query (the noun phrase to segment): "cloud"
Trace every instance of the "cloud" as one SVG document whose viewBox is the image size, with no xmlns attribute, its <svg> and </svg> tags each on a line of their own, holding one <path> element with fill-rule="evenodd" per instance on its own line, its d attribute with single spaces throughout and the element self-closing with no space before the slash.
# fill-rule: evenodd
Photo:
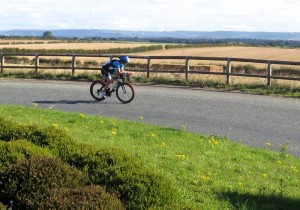
<svg viewBox="0 0 300 210">
<path fill-rule="evenodd" d="M 216 30 L 279 31 L 286 31 L 295 32 L 299 31 L 300 17 L 298 10 L 300 7 L 300 2 L 296 0 L 274 0 L 270 1 L 250 0 L 184 0 L 133 0 L 129 1 L 117 0 L 112 0 L 108 2 L 103 0 L 38 0 L 0 0 L 0 8 L 1 18 L 0 20 L 1 30 L 14 29 L 60 29 L 75 28 L 95 29 L 148 30 L 187 30 L 210 31 Z"/>
</svg>

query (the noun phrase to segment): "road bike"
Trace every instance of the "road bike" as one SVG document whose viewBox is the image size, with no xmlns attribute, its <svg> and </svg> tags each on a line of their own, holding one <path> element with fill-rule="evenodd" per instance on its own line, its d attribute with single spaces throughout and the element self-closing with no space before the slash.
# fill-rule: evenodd
<svg viewBox="0 0 300 210">
<path fill-rule="evenodd" d="M 98 101 L 101 101 L 108 97 L 110 97 L 114 94 L 112 93 L 115 92 L 118 99 L 120 101 L 123 103 L 130 103 L 133 99 L 135 94 L 134 89 L 129 83 L 125 81 L 126 79 L 124 78 L 128 78 L 129 81 L 129 75 L 125 75 L 127 76 L 121 76 L 118 79 L 114 78 L 114 82 L 113 83 L 106 93 L 106 97 L 102 97 L 102 93 L 104 90 L 106 80 L 105 78 L 105 82 L 102 80 L 96 80 L 91 83 L 90 89 L 90 93 L 93 98 Z"/>
</svg>

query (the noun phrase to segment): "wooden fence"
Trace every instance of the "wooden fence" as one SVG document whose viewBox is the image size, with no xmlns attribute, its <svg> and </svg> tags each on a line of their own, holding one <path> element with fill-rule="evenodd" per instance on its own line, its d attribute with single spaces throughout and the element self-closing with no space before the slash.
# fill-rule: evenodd
<svg viewBox="0 0 300 210">
<path fill-rule="evenodd" d="M 221 75 L 225 76 L 228 85 L 232 76 L 247 77 L 266 78 L 266 83 L 269 87 L 271 84 L 271 80 L 289 80 L 300 81 L 300 77 L 290 77 L 276 76 L 272 75 L 272 65 L 278 64 L 285 65 L 300 66 L 300 62 L 289 61 L 267 60 L 256 59 L 238 58 L 216 57 L 209 57 L 187 56 L 140 56 L 130 55 L 130 58 L 137 59 L 146 60 L 147 64 L 146 69 L 133 70 L 139 72 L 143 72 L 147 73 L 147 77 L 149 77 L 151 73 L 170 73 L 170 71 L 159 71 L 151 68 L 151 61 L 156 60 L 164 60 L 168 59 L 173 60 L 183 60 L 185 64 L 185 71 L 171 71 L 171 73 L 180 73 L 185 75 L 185 79 L 188 80 L 190 74 L 200 74 Z M 19 54 L 15 53 L 0 53 L 0 72 L 3 73 L 5 68 L 18 69 L 25 69 L 23 68 L 33 69 L 37 72 L 41 69 L 68 69 L 72 71 L 72 75 L 74 75 L 76 70 L 99 70 L 99 68 L 95 68 L 79 67 L 76 66 L 76 58 L 89 57 L 101 57 L 105 58 L 117 57 L 118 55 L 91 54 L 50 54 L 42 53 L 38 54 L 26 53 Z M 194 71 L 190 71 L 190 60 L 221 61 L 227 63 L 225 71 L 221 72 Z M 267 73 L 266 75 L 253 74 L 239 73 L 233 73 L 231 69 L 232 69 L 232 62 L 257 63 L 266 65 Z M 40 66 L 39 58 L 43 56 L 44 57 L 68 57 L 72 59 L 72 63 L 71 67 L 61 66 Z M 33 65 L 5 65 L 5 56 L 33 56 L 35 61 Z"/>
</svg>

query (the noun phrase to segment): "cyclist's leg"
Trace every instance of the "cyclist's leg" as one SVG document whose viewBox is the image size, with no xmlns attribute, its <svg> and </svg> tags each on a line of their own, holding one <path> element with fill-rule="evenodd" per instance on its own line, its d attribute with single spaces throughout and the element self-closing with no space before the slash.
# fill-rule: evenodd
<svg viewBox="0 0 300 210">
<path fill-rule="evenodd" d="M 109 71 L 106 71 L 105 76 L 106 82 L 105 80 L 105 85 L 104 90 L 107 90 L 112 82 L 113 82 L 113 79 Z"/>
</svg>

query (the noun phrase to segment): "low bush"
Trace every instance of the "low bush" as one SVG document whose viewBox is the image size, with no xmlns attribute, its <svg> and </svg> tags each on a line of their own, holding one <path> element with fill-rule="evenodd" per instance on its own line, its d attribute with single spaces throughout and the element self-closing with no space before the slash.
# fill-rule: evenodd
<svg viewBox="0 0 300 210">
<path fill-rule="evenodd" d="M 0 210 L 6 210 L 7 208 L 4 204 L 0 202 Z"/>
<path fill-rule="evenodd" d="M 145 167 L 134 157 L 129 155 L 124 150 L 111 148 L 96 150 L 98 151 L 85 147 L 76 148 L 76 149 L 70 150 L 67 162 L 70 164 L 87 172 L 89 176 L 89 180 L 94 184 L 99 185 L 104 185 L 108 191 L 114 191 L 118 192 L 120 199 L 125 205 L 127 209 L 148 209 L 150 208 L 167 206 L 173 203 L 176 203 L 177 194 L 170 181 L 161 175 Z M 91 151 L 97 151 L 93 154 Z"/>
<path fill-rule="evenodd" d="M 0 139 L 4 141 L 9 141 L 13 140 L 24 139 L 31 142 L 36 145 L 43 147 L 44 147 L 48 146 L 54 148 L 59 145 L 63 145 L 63 142 L 71 142 L 69 143 L 76 142 L 70 138 L 67 134 L 67 133 L 62 130 L 56 129 L 52 127 L 41 127 L 37 125 L 23 125 L 17 124 L 5 119 L 1 118 L 0 119 Z"/>
<path fill-rule="evenodd" d="M 3 119 L 5 118 L 0 117 L 0 140 L 7 141 L 9 141 L 17 138 L 15 138 L 15 133 L 17 130 L 17 125 L 11 121 L 9 120 Z"/>
<path fill-rule="evenodd" d="M 71 188 L 85 186 L 88 180 L 84 173 L 68 165 L 57 158 L 41 158 L 37 157 L 26 160 L 20 161 L 13 165 L 7 170 L 0 174 L 0 184 L 1 188 L 0 195 L 4 203 L 8 203 L 9 201 L 13 201 L 14 205 L 21 209 L 27 208 L 29 206 L 35 205 L 49 196 L 49 190 L 53 189 L 64 188 L 62 187 Z"/>
<path fill-rule="evenodd" d="M 48 148 L 54 155 L 58 155 L 62 160 L 82 171 L 87 172 L 90 182 L 94 184 L 106 186 L 107 190 L 112 191 L 116 191 L 127 209 L 146 209 L 154 207 L 161 207 L 175 202 L 177 194 L 170 181 L 165 177 L 147 168 L 136 158 L 127 154 L 124 150 L 119 149 L 107 148 L 100 149 L 74 141 L 63 131 L 52 127 L 44 128 L 34 125 L 15 125 L 9 122 L 4 123 L 4 119 L 1 124 L 6 126 L 0 126 L 0 133 L 7 142 L 13 139 L 26 139 L 36 145 Z M 7 131 L 11 128 L 11 134 Z M 2 132 L 1 128 L 6 128 Z"/>
<path fill-rule="evenodd" d="M 119 199 L 114 195 L 107 193 L 102 187 L 98 186 L 87 186 L 85 187 L 70 189 L 64 188 L 51 190 L 48 197 L 44 199 L 35 206 L 31 206 L 32 209 L 50 209 L 63 210 L 67 209 L 78 210 L 86 209 L 109 210 L 121 210 L 125 209 L 123 205 Z"/>
<path fill-rule="evenodd" d="M 25 140 L 18 140 L 14 141 L 6 142 L 0 141 L 0 152 L 1 156 L 0 157 L 0 171 L 3 171 L 7 169 L 10 165 L 14 164 L 18 161 L 25 160 L 34 157 L 54 157 L 54 155 L 48 150 L 35 145 Z"/>
</svg>

